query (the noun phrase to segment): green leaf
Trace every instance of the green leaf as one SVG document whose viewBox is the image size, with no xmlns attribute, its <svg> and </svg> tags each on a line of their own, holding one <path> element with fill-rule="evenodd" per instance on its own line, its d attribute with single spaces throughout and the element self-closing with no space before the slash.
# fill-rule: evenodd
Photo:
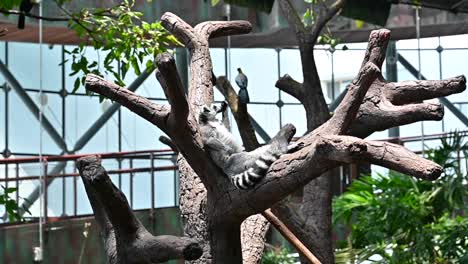
<svg viewBox="0 0 468 264">
<path fill-rule="evenodd" d="M 74 83 L 74 87 L 72 93 L 74 93 L 79 89 L 80 85 L 80 79 L 78 78 L 76 78 Z"/>
<path fill-rule="evenodd" d="M 302 19 L 304 24 L 306 25 L 306 26 L 311 24 L 312 20 L 311 9 L 308 8 L 304 14 Z"/>
<path fill-rule="evenodd" d="M 211 4 L 212 6 L 216 6 L 220 1 L 221 0 L 211 0 Z"/>
<path fill-rule="evenodd" d="M 5 188 L 4 190 L 6 194 L 8 194 L 13 193 L 17 191 L 17 188 L 13 188 L 11 187 L 9 188 Z"/>
</svg>

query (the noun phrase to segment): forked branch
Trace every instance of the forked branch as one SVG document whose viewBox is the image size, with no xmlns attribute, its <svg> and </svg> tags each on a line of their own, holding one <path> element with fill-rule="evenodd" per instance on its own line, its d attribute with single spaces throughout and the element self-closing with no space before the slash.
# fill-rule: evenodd
<svg viewBox="0 0 468 264">
<path fill-rule="evenodd" d="M 113 184 L 104 168 L 101 166 L 100 159 L 95 156 L 88 156 L 78 160 L 77 165 L 96 218 L 101 230 L 101 235 L 105 243 L 106 251 L 110 264 L 127 263 L 158 263 L 167 261 L 173 259 L 180 259 L 193 260 L 201 257 L 202 251 L 197 242 L 188 238 L 172 236 L 154 236 L 150 234 L 133 213 L 123 193 Z"/>
</svg>

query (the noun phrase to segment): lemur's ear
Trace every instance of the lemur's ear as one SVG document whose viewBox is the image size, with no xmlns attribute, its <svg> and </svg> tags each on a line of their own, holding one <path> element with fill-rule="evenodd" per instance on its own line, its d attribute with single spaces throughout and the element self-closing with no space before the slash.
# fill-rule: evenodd
<svg viewBox="0 0 468 264">
<path fill-rule="evenodd" d="M 224 112 L 226 109 L 228 105 L 226 101 L 224 101 L 221 103 L 221 107 L 217 110 L 217 113 Z"/>
<path fill-rule="evenodd" d="M 211 108 L 210 110 L 210 107 L 205 104 L 205 105 L 200 106 L 200 112 L 210 112 Z"/>
</svg>

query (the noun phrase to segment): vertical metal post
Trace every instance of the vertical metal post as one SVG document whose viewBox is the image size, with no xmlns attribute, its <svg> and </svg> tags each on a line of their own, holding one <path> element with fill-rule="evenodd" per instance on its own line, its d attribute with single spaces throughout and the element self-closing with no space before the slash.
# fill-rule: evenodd
<svg viewBox="0 0 468 264">
<path fill-rule="evenodd" d="M 4 154 L 6 159 L 9 151 L 9 102 L 9 92 L 10 88 L 8 84 L 9 83 L 5 81 L 4 85 L 5 95 L 5 152 Z M 5 45 L 5 64 L 8 68 L 9 61 L 8 56 L 8 42 L 6 42 Z"/>
<path fill-rule="evenodd" d="M 155 231 L 155 213 L 154 209 L 155 207 L 155 202 L 154 198 L 155 194 L 155 189 L 154 185 L 155 181 L 154 166 L 154 153 L 151 153 L 150 156 L 150 178 L 151 176 L 150 183 L 150 189 L 151 201 L 150 218 L 153 234 Z"/>
<path fill-rule="evenodd" d="M 150 156 L 151 168 L 150 172 L 151 182 L 151 212 L 150 210 L 152 217 L 154 213 L 155 203 L 154 199 L 155 191 L 154 185 L 155 181 L 154 176 L 155 178 L 154 169 L 154 153 L 151 153 Z"/>
<path fill-rule="evenodd" d="M 121 121 L 122 121 L 121 115 L 121 110 L 119 107 L 118 114 L 118 151 L 121 152 L 122 150 L 122 125 Z M 118 175 L 118 187 L 121 191 L 122 185 L 122 174 L 119 172 Z M 119 158 L 117 158 L 119 171 L 123 168 L 122 167 L 122 160 L 119 156 Z"/>
<path fill-rule="evenodd" d="M 396 49 L 396 42 L 394 41 L 390 41 L 388 45 L 386 57 L 386 77 L 387 81 L 394 82 L 398 81 L 398 71 L 397 67 L 398 55 Z M 400 132 L 399 127 L 394 127 L 389 129 L 388 133 L 389 137 L 398 137 L 400 136 Z"/>
<path fill-rule="evenodd" d="M 48 192 L 47 183 L 48 167 L 48 163 L 47 159 L 44 159 L 43 161 L 44 165 L 44 169 L 43 176 L 44 174 L 42 186 L 43 190 L 44 208 L 43 207 L 44 213 L 43 211 L 44 218 L 44 222 L 45 226 L 47 224 L 48 212 Z"/>
<path fill-rule="evenodd" d="M 283 126 L 282 117 L 282 107 L 283 105 L 282 100 L 282 93 L 280 89 L 278 89 L 278 100 L 277 104 L 279 113 L 279 126 L 280 128 Z M 276 49 L 277 55 L 277 79 L 280 79 L 281 71 L 281 62 L 280 55 L 281 49 Z"/>
<path fill-rule="evenodd" d="M 73 200 L 74 208 L 73 215 L 76 216 L 77 216 L 77 176 L 73 176 Z M 74 169 L 74 173 L 78 172 L 77 171 L 76 163 L 75 161 Z"/>
<path fill-rule="evenodd" d="M 15 175 L 16 183 L 16 189 L 17 187 L 16 194 L 16 203 L 18 206 L 19 202 L 19 165 L 20 164 L 16 163 L 15 171 L 16 177 Z"/>
<path fill-rule="evenodd" d="M 133 173 L 131 170 L 130 175 L 130 206 L 133 210 Z M 130 158 L 130 168 L 132 171 L 133 167 L 133 158 Z"/>
<path fill-rule="evenodd" d="M 66 82 L 65 55 L 65 49 L 64 45 L 62 45 L 61 54 L 61 81 L 62 85 L 60 95 L 61 95 L 62 111 L 62 137 L 65 142 L 66 134 L 66 98 L 67 94 L 66 87 Z M 66 179 L 64 176 L 62 179 L 62 216 L 66 216 Z M 65 166 L 62 171 L 64 175 L 66 171 L 66 167 Z"/>
<path fill-rule="evenodd" d="M 62 216 L 66 216 L 66 179 L 64 176 L 62 179 Z M 66 171 L 64 167 L 62 172 L 64 175 Z"/>
<path fill-rule="evenodd" d="M 179 190 L 179 183 L 180 179 L 178 174 L 178 170 L 176 169 L 173 170 L 174 190 L 174 205 L 176 206 L 180 205 L 178 204 Z M 172 155 L 171 161 L 172 161 L 174 166 L 177 166 L 177 153 L 174 153 L 174 155 Z"/>
<path fill-rule="evenodd" d="M 335 94 L 335 83 L 334 66 L 334 55 L 335 49 L 331 47 L 330 48 L 329 50 L 331 54 L 331 91 L 332 101 L 335 100 L 336 95 Z"/>
<path fill-rule="evenodd" d="M 441 45 L 441 38 L 439 35 L 438 40 L 438 44 L 439 44 L 436 50 L 438 52 L 439 66 L 439 79 L 441 79 L 443 78 L 442 69 L 442 55 L 443 47 Z M 443 132 L 445 132 L 445 121 L 444 117 L 441 121 L 442 131 Z"/>
</svg>

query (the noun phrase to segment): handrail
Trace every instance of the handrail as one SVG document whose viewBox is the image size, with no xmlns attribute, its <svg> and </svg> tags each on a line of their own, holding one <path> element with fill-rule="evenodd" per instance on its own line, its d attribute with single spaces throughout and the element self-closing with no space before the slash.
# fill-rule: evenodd
<svg viewBox="0 0 468 264">
<path fill-rule="evenodd" d="M 175 153 L 170 149 L 161 149 L 157 150 L 142 150 L 138 151 L 116 152 L 101 153 L 85 154 L 73 154 L 50 156 L 43 156 L 43 158 L 49 162 L 60 161 L 68 161 L 75 160 L 79 158 L 91 155 L 97 155 L 104 159 L 119 158 L 137 154 L 146 154 L 150 155 L 156 153 L 166 153 L 166 155 L 174 155 Z M 6 158 L 0 159 L 0 164 L 23 163 L 30 163 L 39 162 L 39 157 L 27 157 L 25 158 Z"/>
</svg>

